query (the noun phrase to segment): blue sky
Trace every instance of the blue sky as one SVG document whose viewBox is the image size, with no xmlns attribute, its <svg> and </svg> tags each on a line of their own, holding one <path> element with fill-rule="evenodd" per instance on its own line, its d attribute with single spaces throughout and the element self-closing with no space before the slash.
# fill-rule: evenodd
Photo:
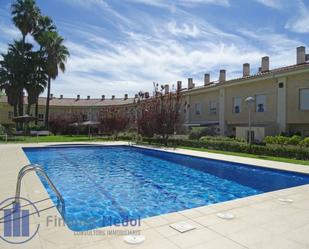
<svg viewBox="0 0 309 249">
<path fill-rule="evenodd" d="M 302 45 L 309 46 L 309 0 L 146 0 L 37 0 L 38 5 L 44 14 L 53 18 L 70 51 L 71 56 L 67 63 L 67 69 L 65 74 L 61 74 L 52 85 L 52 92 L 57 95 L 62 94 L 66 97 L 73 97 L 77 95 L 97 97 L 101 95 L 121 97 L 126 93 L 131 96 L 140 90 L 152 92 L 153 81 L 163 84 L 175 84 L 177 80 L 182 80 L 185 85 L 187 77 L 193 77 L 196 85 L 202 85 L 203 73 L 211 73 L 211 80 L 218 80 L 219 69 L 227 69 L 227 78 L 233 78 L 241 76 L 242 64 L 247 62 L 251 64 L 251 72 L 256 73 L 262 56 L 269 55 L 271 68 L 287 65 L 295 64 L 295 47 Z M 12 24 L 10 14 L 10 5 L 12 1 L 6 0 L 0 0 L 0 51 L 4 52 L 7 48 L 7 43 L 20 37 L 20 33 Z"/>
</svg>

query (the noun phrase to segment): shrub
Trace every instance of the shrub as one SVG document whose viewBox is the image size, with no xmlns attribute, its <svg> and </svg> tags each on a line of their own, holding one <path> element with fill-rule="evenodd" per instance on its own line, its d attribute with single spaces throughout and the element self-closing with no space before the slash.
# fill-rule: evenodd
<svg viewBox="0 0 309 249">
<path fill-rule="evenodd" d="M 294 135 L 295 136 L 291 137 L 292 138 L 280 135 L 278 136 L 268 136 L 264 138 L 264 142 L 267 144 L 275 144 L 283 146 L 284 145 L 288 145 L 290 144 L 297 145 L 297 141 L 299 140 L 300 142 L 300 136 L 298 139 L 298 136 Z"/>
<path fill-rule="evenodd" d="M 216 150 L 236 152 L 246 153 L 258 155 L 270 156 L 290 158 L 293 158 L 301 160 L 309 160 L 309 151 L 305 149 L 297 148 L 283 147 L 273 147 L 257 145 L 250 145 L 246 143 L 242 143 L 235 141 L 234 142 L 230 141 L 221 141 L 205 140 L 201 141 L 197 140 L 178 140 L 172 139 L 168 141 L 168 145 L 175 146 L 184 146 L 189 147 L 204 148 Z M 144 141 L 149 143 L 162 144 L 162 141 L 159 139 L 148 138 L 144 138 Z M 307 141 L 309 142 L 309 138 Z"/>
<path fill-rule="evenodd" d="M 216 132 L 214 127 L 207 127 L 203 128 L 199 127 L 197 128 L 192 128 L 194 129 L 190 132 L 189 137 L 189 139 L 199 139 L 204 136 L 206 136 L 211 137 L 216 135 Z"/>
<path fill-rule="evenodd" d="M 299 143 L 300 145 L 300 146 L 304 147 L 309 148 L 309 137 L 308 137 L 304 139 Z"/>
<path fill-rule="evenodd" d="M 300 143 L 302 139 L 301 136 L 297 135 L 293 135 L 293 136 L 289 138 L 288 143 L 288 144 L 293 145 L 299 145 L 299 143 Z"/>
<path fill-rule="evenodd" d="M 245 140 L 238 138 L 234 138 L 222 136 L 204 136 L 200 138 L 200 141 L 207 141 L 205 142 L 210 141 L 218 141 L 235 142 L 243 142 L 241 143 L 245 142 Z"/>
<path fill-rule="evenodd" d="M 4 126 L 0 124 L 0 135 L 4 135 L 6 132 L 6 130 Z"/>
<path fill-rule="evenodd" d="M 45 127 L 44 126 L 36 125 L 29 125 L 28 128 L 30 130 L 36 131 L 40 131 L 45 130 Z"/>
</svg>

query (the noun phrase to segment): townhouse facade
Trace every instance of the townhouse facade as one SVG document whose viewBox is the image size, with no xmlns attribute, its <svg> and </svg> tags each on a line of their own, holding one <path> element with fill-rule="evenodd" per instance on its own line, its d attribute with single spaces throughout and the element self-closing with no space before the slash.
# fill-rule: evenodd
<svg viewBox="0 0 309 249">
<path fill-rule="evenodd" d="M 193 79 L 189 77 L 187 87 L 183 88 L 181 82 L 177 82 L 177 86 L 181 88 L 183 93 L 183 100 L 188 107 L 185 117 L 184 126 L 188 129 L 195 127 L 212 127 L 222 136 L 234 136 L 247 139 L 249 135 L 249 114 L 251 123 L 251 135 L 256 140 L 262 140 L 265 135 L 292 134 L 297 133 L 303 136 L 309 136 L 309 57 L 304 46 L 296 48 L 296 64 L 285 67 L 270 69 L 269 57 L 262 57 L 260 70 L 255 74 L 250 73 L 250 67 L 248 63 L 243 64 L 243 76 L 236 79 L 226 80 L 226 71 L 220 69 L 219 80 L 210 82 L 210 74 L 204 74 L 204 86 L 195 86 Z M 108 99 L 103 95 L 98 99 L 93 99 L 89 96 L 82 100 L 78 94 L 76 98 L 65 98 L 61 95 L 58 97 L 50 96 L 50 116 L 76 116 L 80 121 L 97 120 L 101 111 L 107 108 L 116 108 L 133 116 L 136 107 L 134 98 L 129 98 L 126 93 L 122 99 L 113 97 Z M 12 125 L 13 108 L 7 104 L 7 97 L 3 95 L 0 99 L 0 124 Z M 39 98 L 38 124 L 43 124 L 44 119 L 46 98 Z M 246 101 L 247 97 L 252 97 L 253 101 L 250 105 Z M 168 92 L 169 88 L 167 84 L 164 92 Z M 34 105 L 31 110 L 31 114 L 34 115 Z"/>
<path fill-rule="evenodd" d="M 207 126 L 218 125 L 220 135 L 234 136 L 244 138 L 248 137 L 249 108 L 251 108 L 251 119 L 253 136 L 260 141 L 265 135 L 288 134 L 298 133 L 303 136 L 309 136 L 309 69 L 308 56 L 305 52 L 305 47 L 298 47 L 296 56 L 297 60 L 295 65 L 273 69 L 269 69 L 269 57 L 263 57 L 258 74 L 250 75 L 250 65 L 247 63 L 243 64 L 243 77 L 226 81 L 226 73 L 224 69 L 220 71 L 219 81 L 215 82 L 209 82 L 209 74 L 205 74 L 203 87 L 195 87 L 190 78 L 188 81 L 188 89 L 185 94 L 187 101 L 191 107 L 186 119 L 187 126 Z M 250 105 L 246 101 L 247 97 L 252 97 L 255 102 Z"/>
</svg>

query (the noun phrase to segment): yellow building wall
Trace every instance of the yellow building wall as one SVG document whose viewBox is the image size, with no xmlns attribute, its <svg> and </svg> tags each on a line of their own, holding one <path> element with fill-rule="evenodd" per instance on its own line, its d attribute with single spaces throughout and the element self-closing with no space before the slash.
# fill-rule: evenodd
<svg viewBox="0 0 309 249">
<path fill-rule="evenodd" d="M 309 110 L 300 110 L 300 89 L 303 88 L 309 88 L 309 73 L 305 73 L 301 74 L 292 76 L 289 76 L 287 82 L 287 123 L 290 124 L 308 124 L 309 126 Z"/>
<path fill-rule="evenodd" d="M 265 80 L 253 82 L 248 82 L 244 84 L 232 85 L 225 87 L 225 119 L 228 125 L 239 124 L 248 124 L 248 113 L 249 111 L 248 106 L 245 101 L 247 97 L 251 96 L 255 98 L 256 95 L 266 95 L 266 111 L 262 113 L 256 112 L 256 108 L 255 103 L 253 107 L 252 118 L 253 124 L 271 124 L 276 123 L 277 105 L 277 84 L 275 79 L 268 79 L 270 80 Z M 233 108 L 234 104 L 232 99 L 236 97 L 241 97 L 241 113 L 234 113 Z"/>
<path fill-rule="evenodd" d="M 200 121 L 218 121 L 219 119 L 219 90 L 212 90 L 212 91 L 191 95 L 190 96 L 190 100 L 189 117 L 190 123 L 197 123 Z M 216 114 L 211 114 L 210 111 L 210 102 L 212 101 L 216 101 L 217 105 L 217 110 Z M 197 104 L 201 104 L 201 113 L 200 115 L 196 115 L 195 110 L 195 105 Z"/>
</svg>

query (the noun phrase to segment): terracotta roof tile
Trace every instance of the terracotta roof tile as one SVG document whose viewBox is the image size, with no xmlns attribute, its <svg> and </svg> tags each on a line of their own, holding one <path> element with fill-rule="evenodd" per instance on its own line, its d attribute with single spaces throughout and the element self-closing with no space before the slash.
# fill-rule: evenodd
<svg viewBox="0 0 309 249">
<path fill-rule="evenodd" d="M 50 106 L 64 106 L 79 107 L 90 106 L 94 107 L 97 106 L 105 106 L 124 105 L 131 104 L 135 101 L 134 100 L 133 98 L 123 99 L 118 98 L 112 99 L 104 99 L 106 100 L 98 99 L 81 99 L 77 100 L 76 98 L 59 98 L 53 97 L 50 101 Z M 46 101 L 46 97 L 40 97 L 39 100 L 39 105 L 45 105 Z M 7 96 L 3 96 L 0 98 L 0 102 L 7 102 Z M 24 97 L 24 103 L 27 104 L 27 97 Z"/>
</svg>

